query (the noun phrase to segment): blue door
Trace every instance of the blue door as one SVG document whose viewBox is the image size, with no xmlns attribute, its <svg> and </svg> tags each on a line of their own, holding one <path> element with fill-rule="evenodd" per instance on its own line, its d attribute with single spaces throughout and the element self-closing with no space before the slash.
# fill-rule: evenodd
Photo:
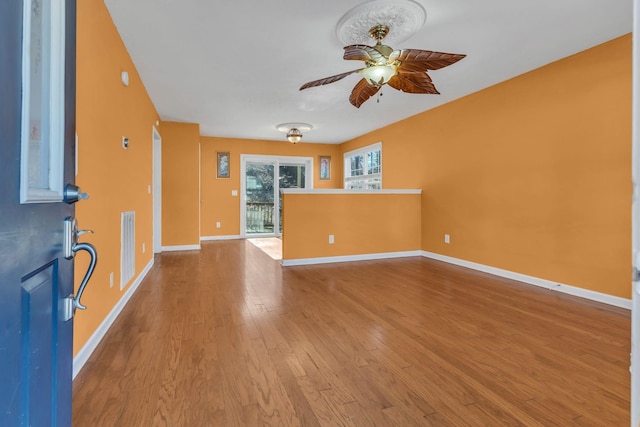
<svg viewBox="0 0 640 427">
<path fill-rule="evenodd" d="M 0 5 L 0 191 L 2 197 L 0 204 L 0 426 L 71 426 L 73 320 L 65 320 L 65 299 L 74 292 L 72 261 L 62 255 L 64 219 L 74 213 L 73 205 L 62 201 L 59 189 L 74 181 L 75 99 L 75 0 L 1 0 Z M 20 179 L 25 167 L 23 95 L 28 94 L 23 77 L 23 31 L 24 25 L 34 25 L 34 38 L 41 45 L 30 47 L 36 60 L 30 65 L 31 75 L 47 78 L 46 61 L 55 65 L 55 60 L 46 56 L 59 53 L 58 68 L 62 70 L 62 76 L 55 73 L 39 87 L 37 82 L 32 84 L 29 130 L 34 156 L 29 164 L 37 167 L 54 194 L 37 196 L 40 183 L 30 177 Z M 49 43 L 49 14 L 53 14 L 57 26 L 62 29 L 61 49 L 51 49 Z M 57 131 L 60 136 L 57 153 L 46 152 L 47 137 Z M 49 103 L 51 112 L 43 102 L 50 91 L 61 93 L 62 104 Z M 58 157 L 59 170 L 50 169 L 51 162 L 41 161 Z M 52 113 L 45 117 L 40 115 L 37 108 L 43 105 L 45 113 Z M 33 187 L 33 194 L 27 192 L 23 201 L 20 192 Z M 33 14 L 32 19 L 24 19 L 29 12 Z"/>
</svg>

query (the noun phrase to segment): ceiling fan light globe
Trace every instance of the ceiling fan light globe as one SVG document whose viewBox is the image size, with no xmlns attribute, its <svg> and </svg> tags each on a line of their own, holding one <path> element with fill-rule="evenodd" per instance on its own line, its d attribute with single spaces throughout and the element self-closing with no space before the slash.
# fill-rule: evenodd
<svg viewBox="0 0 640 427">
<path fill-rule="evenodd" d="M 383 66 L 373 66 L 365 68 L 362 72 L 363 76 L 367 82 L 371 85 L 376 87 L 381 86 L 387 83 L 391 78 L 397 74 L 397 70 L 395 66 L 391 65 L 385 65 Z"/>
</svg>

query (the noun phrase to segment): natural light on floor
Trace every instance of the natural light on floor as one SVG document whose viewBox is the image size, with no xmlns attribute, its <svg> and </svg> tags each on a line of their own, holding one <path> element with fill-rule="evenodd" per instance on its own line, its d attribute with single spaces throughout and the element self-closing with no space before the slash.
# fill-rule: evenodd
<svg viewBox="0 0 640 427">
<path fill-rule="evenodd" d="M 248 239 L 248 241 L 260 249 L 265 253 L 275 260 L 282 260 L 282 243 L 281 239 L 274 237 L 268 238 L 260 238 Z"/>
</svg>

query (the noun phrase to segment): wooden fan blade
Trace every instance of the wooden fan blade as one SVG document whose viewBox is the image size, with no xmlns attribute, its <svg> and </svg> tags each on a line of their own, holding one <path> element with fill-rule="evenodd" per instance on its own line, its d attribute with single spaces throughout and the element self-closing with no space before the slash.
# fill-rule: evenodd
<svg viewBox="0 0 640 427">
<path fill-rule="evenodd" d="M 369 84 L 365 79 L 361 79 L 356 85 L 352 91 L 349 100 L 351 104 L 358 108 L 366 101 L 372 96 L 376 94 L 379 90 L 380 86 L 376 87 Z"/>
<path fill-rule="evenodd" d="M 299 90 L 303 90 L 307 88 L 319 86 L 329 84 L 340 80 L 351 74 L 361 71 L 363 69 L 358 69 L 350 71 L 344 73 L 328 77 L 313 81 L 307 83 L 301 86 Z"/>
<path fill-rule="evenodd" d="M 343 58 L 343 59 L 348 60 L 361 60 L 367 62 L 372 62 L 378 64 L 382 64 L 387 62 L 387 58 L 381 53 L 377 50 L 370 46 L 366 45 L 351 45 L 344 47 L 345 52 Z"/>
<path fill-rule="evenodd" d="M 399 73 L 391 78 L 387 84 L 395 89 L 408 93 L 429 94 L 439 94 L 439 93 L 432 82 L 431 78 L 426 73 Z"/>
<path fill-rule="evenodd" d="M 400 51 L 398 59 L 401 63 L 399 67 L 401 69 L 405 72 L 424 72 L 428 70 L 436 70 L 453 64 L 467 56 L 463 54 L 454 54 L 413 49 L 405 49 Z"/>
</svg>

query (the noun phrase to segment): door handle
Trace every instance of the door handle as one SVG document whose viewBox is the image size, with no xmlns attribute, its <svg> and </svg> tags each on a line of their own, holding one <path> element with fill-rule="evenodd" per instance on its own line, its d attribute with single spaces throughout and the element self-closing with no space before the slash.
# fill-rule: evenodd
<svg viewBox="0 0 640 427">
<path fill-rule="evenodd" d="M 78 225 L 75 217 L 66 217 L 64 224 L 64 231 L 63 252 L 66 259 L 72 259 L 78 251 L 85 251 L 89 253 L 90 257 L 90 264 L 78 289 L 77 295 L 71 295 L 65 299 L 65 320 L 70 320 L 74 315 L 76 309 L 80 309 L 85 310 L 87 307 L 81 303 L 81 298 L 86 286 L 92 275 L 96 267 L 98 255 L 94 246 L 90 243 L 82 242 L 78 242 L 79 236 L 88 232 L 93 234 L 93 230 L 78 230 Z"/>
<path fill-rule="evenodd" d="M 91 277 L 95 269 L 97 262 L 97 252 L 94 246 L 90 243 L 77 243 L 74 247 L 74 253 L 80 250 L 84 250 L 88 252 L 91 256 L 90 263 L 89 267 L 79 287 L 78 292 L 76 296 L 71 295 L 69 298 L 72 299 L 73 309 L 79 309 L 86 310 L 87 307 L 80 302 L 80 300 L 87 284 Z"/>
</svg>

